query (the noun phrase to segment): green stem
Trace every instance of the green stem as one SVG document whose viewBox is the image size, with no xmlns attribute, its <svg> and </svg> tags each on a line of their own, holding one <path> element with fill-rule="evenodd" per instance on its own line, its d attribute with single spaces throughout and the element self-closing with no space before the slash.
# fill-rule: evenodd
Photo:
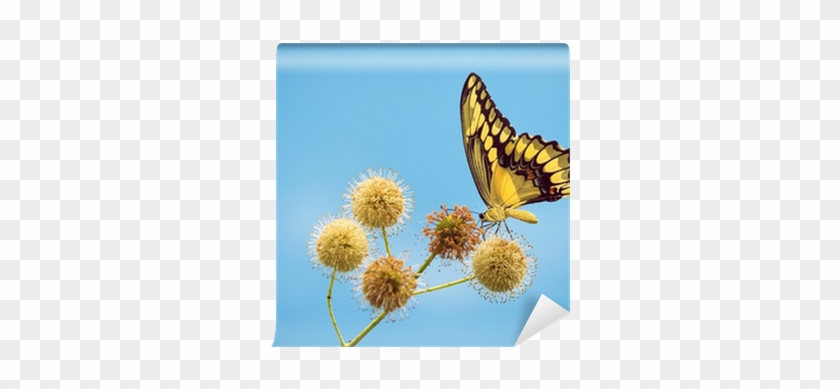
<svg viewBox="0 0 840 389">
<path fill-rule="evenodd" d="M 374 328 L 384 319 L 387 314 L 384 310 L 370 323 L 353 339 L 349 343 L 343 344 L 343 346 L 350 347 L 354 347 Z M 443 289 L 466 282 L 474 278 L 474 275 L 470 275 L 461 279 L 444 284 L 417 291 L 415 291 L 413 295 L 423 294 Z M 428 264 L 434 256 L 432 254 L 425 265 L 429 265 Z"/>
<path fill-rule="evenodd" d="M 331 302 L 332 291 L 336 273 L 336 269 L 333 269 L 332 275 L 331 275 L 327 297 L 327 303 L 328 309 L 332 324 L 336 332 L 340 342 L 341 346 L 346 346 L 336 321 L 333 310 Z"/>
<path fill-rule="evenodd" d="M 421 290 L 415 291 L 414 294 L 415 296 L 421 294 L 427 293 L 443 289 L 463 283 L 468 281 L 474 278 L 474 274 L 461 279 L 432 287 Z"/>
<path fill-rule="evenodd" d="M 356 337 L 346 344 L 347 347 L 353 347 L 357 345 L 368 333 L 382 321 L 387 314 L 384 309 L 380 314 L 359 333 Z"/>
<path fill-rule="evenodd" d="M 436 254 L 430 254 L 429 256 L 421 266 L 418 270 L 415 277 L 419 277 L 431 263 L 434 258 L 435 258 Z"/>
<path fill-rule="evenodd" d="M 386 231 L 384 227 L 381 228 L 385 247 L 388 257 L 392 257 L 391 252 L 389 245 Z"/>
</svg>

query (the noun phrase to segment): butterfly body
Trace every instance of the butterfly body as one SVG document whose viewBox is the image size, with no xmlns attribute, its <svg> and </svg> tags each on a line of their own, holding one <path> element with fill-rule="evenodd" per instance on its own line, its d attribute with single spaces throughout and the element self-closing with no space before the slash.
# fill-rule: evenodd
<svg viewBox="0 0 840 389">
<path fill-rule="evenodd" d="M 486 212 L 479 215 L 481 220 L 491 223 L 498 223 L 503 222 L 508 218 L 513 218 L 531 224 L 536 224 L 538 221 L 537 217 L 532 213 L 528 211 L 512 208 L 506 208 L 502 206 L 490 207 Z"/>
<path fill-rule="evenodd" d="M 562 148 L 556 141 L 546 142 L 540 135 L 532 136 L 527 133 L 518 134 L 498 109 L 489 94 L 481 78 L 472 72 L 464 83 L 461 96 L 461 119 L 463 140 L 468 164 L 478 192 L 488 209 L 479 215 L 482 222 L 494 224 L 505 223 L 509 217 L 528 223 L 537 223 L 539 219 L 532 213 L 518 208 L 526 204 L 555 201 L 570 195 L 570 169 L 569 164 L 570 150 Z"/>
</svg>

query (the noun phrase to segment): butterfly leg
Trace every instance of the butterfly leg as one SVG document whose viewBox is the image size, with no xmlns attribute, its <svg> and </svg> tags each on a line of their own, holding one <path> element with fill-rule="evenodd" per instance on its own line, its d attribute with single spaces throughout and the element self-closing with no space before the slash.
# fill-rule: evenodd
<svg viewBox="0 0 840 389">
<path fill-rule="evenodd" d="M 513 235 L 506 221 L 504 221 L 504 225 L 510 238 L 513 239 Z"/>
</svg>

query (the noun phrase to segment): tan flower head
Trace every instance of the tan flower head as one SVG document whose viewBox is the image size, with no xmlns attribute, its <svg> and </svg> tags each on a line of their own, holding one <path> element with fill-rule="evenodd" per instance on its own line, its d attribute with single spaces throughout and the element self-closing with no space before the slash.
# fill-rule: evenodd
<svg viewBox="0 0 840 389">
<path fill-rule="evenodd" d="M 404 265 L 404 261 L 393 257 L 385 256 L 370 262 L 360 277 L 359 289 L 365 301 L 374 311 L 383 310 L 390 313 L 389 317 L 394 321 L 398 313 L 401 317 L 409 306 L 418 283 L 415 272 L 409 267 Z"/>
<path fill-rule="evenodd" d="M 360 174 L 360 180 L 353 181 L 344 197 L 347 202 L 345 208 L 362 226 L 378 231 L 384 227 L 391 233 L 395 232 L 400 229 L 412 211 L 413 200 L 409 189 L 398 176 L 396 172 L 391 170 L 376 170 L 368 169 L 366 173 Z"/>
<path fill-rule="evenodd" d="M 496 236 L 492 236 L 478 245 L 472 258 L 472 270 L 475 277 L 472 284 L 490 300 L 496 302 L 504 302 L 518 298 L 530 284 L 535 268 L 535 259 L 526 255 L 523 245 L 516 240 L 511 240 Z"/>
<path fill-rule="evenodd" d="M 430 237 L 429 252 L 435 254 L 444 259 L 463 261 L 474 249 L 479 242 L 482 231 L 476 224 L 472 215 L 467 207 L 456 205 L 451 213 L 443 206 L 443 210 L 427 215 L 428 226 L 423 228 L 423 235 Z"/>
<path fill-rule="evenodd" d="M 334 268 L 340 277 L 360 267 L 363 261 L 369 255 L 369 240 L 363 228 L 355 221 L 342 216 L 336 217 L 329 215 L 322 218 L 316 226 L 309 243 L 311 260 L 315 266 L 325 268 L 326 273 L 331 273 Z"/>
</svg>

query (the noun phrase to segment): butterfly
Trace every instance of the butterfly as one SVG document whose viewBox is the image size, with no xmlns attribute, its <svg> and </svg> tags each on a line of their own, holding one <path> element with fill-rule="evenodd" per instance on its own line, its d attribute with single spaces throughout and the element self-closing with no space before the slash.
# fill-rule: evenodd
<svg viewBox="0 0 840 389">
<path fill-rule="evenodd" d="M 507 118 L 503 116 L 492 99 L 482 79 L 476 73 L 470 73 L 463 86 L 460 102 L 462 133 L 466 157 L 474 182 L 487 210 L 478 216 L 483 225 L 500 225 L 510 218 L 534 224 L 539 221 L 533 213 L 518 208 L 524 205 L 542 202 L 553 202 L 570 195 L 570 150 L 562 147 L 555 141 L 546 141 L 539 135 L 532 136 L 527 133 L 517 134 Z"/>
</svg>

